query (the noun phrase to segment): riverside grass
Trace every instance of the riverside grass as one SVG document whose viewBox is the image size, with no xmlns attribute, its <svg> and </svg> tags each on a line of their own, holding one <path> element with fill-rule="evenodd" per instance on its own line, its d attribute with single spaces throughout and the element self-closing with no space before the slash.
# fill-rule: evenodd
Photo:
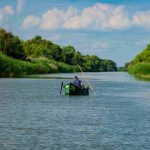
<svg viewBox="0 0 150 150">
<path fill-rule="evenodd" d="M 37 74 L 53 73 L 60 72 L 72 72 L 76 71 L 76 70 L 75 66 L 72 66 L 62 63 L 48 60 L 44 58 L 38 58 L 31 60 L 31 62 L 24 61 L 15 59 L 7 56 L 3 54 L 0 51 L 0 77 L 17 77 L 26 75 Z"/>
<path fill-rule="evenodd" d="M 136 76 L 142 79 L 149 80 L 150 80 L 150 63 L 146 62 L 141 62 L 143 63 L 139 63 L 129 66 L 128 68 L 128 72 L 135 75 Z"/>
</svg>

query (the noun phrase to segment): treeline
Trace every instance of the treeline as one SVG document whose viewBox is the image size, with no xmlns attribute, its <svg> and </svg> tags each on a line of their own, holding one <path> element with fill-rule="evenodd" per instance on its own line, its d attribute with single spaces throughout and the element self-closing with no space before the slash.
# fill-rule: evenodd
<svg viewBox="0 0 150 150">
<path fill-rule="evenodd" d="M 0 65 L 1 63 L 0 74 L 2 76 L 15 76 L 25 74 L 41 73 L 62 72 L 74 72 L 78 71 L 77 64 L 78 64 L 82 67 L 84 71 L 92 72 L 107 71 L 117 71 L 116 63 L 114 61 L 103 59 L 101 59 L 95 55 L 90 56 L 88 55 L 83 55 L 78 51 L 76 51 L 74 47 L 70 45 L 62 47 L 48 40 L 44 39 L 40 36 L 38 35 L 36 36 L 32 39 L 24 41 L 19 38 L 18 36 L 14 36 L 11 32 L 8 32 L 3 29 L 0 29 Z"/>
<path fill-rule="evenodd" d="M 103 71 L 116 71 L 117 69 L 115 62 L 108 60 L 101 59 L 98 57 L 94 55 L 91 56 L 87 55 L 86 56 L 82 55 L 79 51 L 76 51 L 74 47 L 70 45 L 63 47 L 63 48 L 56 44 L 55 44 L 48 40 L 42 39 L 42 37 L 38 35 L 33 38 L 34 39 L 28 40 L 23 42 L 23 48 L 27 57 L 30 58 L 34 57 L 38 57 L 43 56 L 51 60 L 53 60 L 65 63 L 71 65 L 76 65 L 78 64 L 82 66 L 85 71 L 90 71 L 94 72 Z"/>
<path fill-rule="evenodd" d="M 133 59 L 133 61 L 131 61 L 131 62 L 127 64 L 127 66 L 129 73 L 131 73 L 141 78 L 150 80 L 150 43 L 144 50 Z"/>
</svg>

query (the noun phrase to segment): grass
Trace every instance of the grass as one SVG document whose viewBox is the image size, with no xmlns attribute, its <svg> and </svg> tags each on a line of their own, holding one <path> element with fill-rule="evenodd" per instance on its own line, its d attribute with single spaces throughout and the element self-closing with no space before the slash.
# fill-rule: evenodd
<svg viewBox="0 0 150 150">
<path fill-rule="evenodd" d="M 39 62 L 37 63 L 33 63 L 19 60 L 15 59 L 12 58 L 5 55 L 1 53 L 0 54 L 0 76 L 3 77 L 16 77 L 22 75 L 32 74 L 41 73 L 48 73 L 49 71 L 49 66 Z"/>
<path fill-rule="evenodd" d="M 17 77 L 26 75 L 37 74 L 53 73 L 60 72 L 73 72 L 77 71 L 77 67 L 75 66 L 71 66 L 64 63 L 57 62 L 44 57 L 34 58 L 30 58 L 30 62 L 19 60 L 9 57 L 5 55 L 0 52 L 0 77 Z"/>
<path fill-rule="evenodd" d="M 133 74 L 140 78 L 148 80 L 150 80 L 150 63 L 144 62 L 140 63 L 139 63 L 129 66 L 128 69 L 129 73 Z"/>
<path fill-rule="evenodd" d="M 134 65 L 133 65 L 128 68 L 129 72 L 133 74 L 146 75 L 150 74 L 150 63 L 138 63 Z"/>
<path fill-rule="evenodd" d="M 54 73 L 59 72 L 63 73 L 70 72 L 74 72 L 78 71 L 78 70 L 77 66 L 71 65 L 66 64 L 62 62 L 58 62 L 53 60 L 51 60 L 46 57 L 41 57 L 37 58 L 30 58 L 32 62 L 38 63 L 36 62 L 41 62 L 50 66 L 50 73 Z"/>
</svg>

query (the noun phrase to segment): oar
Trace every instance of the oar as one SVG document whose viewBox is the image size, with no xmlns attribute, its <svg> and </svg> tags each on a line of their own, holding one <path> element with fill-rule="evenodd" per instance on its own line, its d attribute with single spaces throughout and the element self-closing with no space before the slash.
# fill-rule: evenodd
<svg viewBox="0 0 150 150">
<path fill-rule="evenodd" d="M 90 88 L 93 93 L 94 96 L 96 96 L 96 92 L 94 90 L 92 86 L 88 80 L 85 73 L 83 71 L 79 64 L 76 65 L 79 67 L 79 68 L 81 72 L 85 78 Z"/>
<path fill-rule="evenodd" d="M 61 84 L 60 95 L 61 95 L 63 85 L 63 81 Z"/>
</svg>

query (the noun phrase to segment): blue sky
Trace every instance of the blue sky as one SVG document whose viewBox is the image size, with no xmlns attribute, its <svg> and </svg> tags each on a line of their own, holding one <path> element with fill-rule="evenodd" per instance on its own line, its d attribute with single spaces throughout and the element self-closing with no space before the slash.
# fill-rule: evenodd
<svg viewBox="0 0 150 150">
<path fill-rule="evenodd" d="M 122 66 L 125 63 L 133 59 L 136 54 L 146 47 L 146 45 L 150 43 L 150 1 L 148 0 L 104 0 L 37 0 L 0 0 L 0 27 L 4 28 L 9 31 L 10 31 L 19 36 L 23 39 L 28 39 L 33 37 L 38 34 L 42 35 L 43 37 L 61 45 L 61 46 L 68 45 L 72 45 L 79 51 L 84 54 L 93 54 L 98 56 L 102 58 L 112 59 L 116 62 L 118 66 Z"/>
</svg>

